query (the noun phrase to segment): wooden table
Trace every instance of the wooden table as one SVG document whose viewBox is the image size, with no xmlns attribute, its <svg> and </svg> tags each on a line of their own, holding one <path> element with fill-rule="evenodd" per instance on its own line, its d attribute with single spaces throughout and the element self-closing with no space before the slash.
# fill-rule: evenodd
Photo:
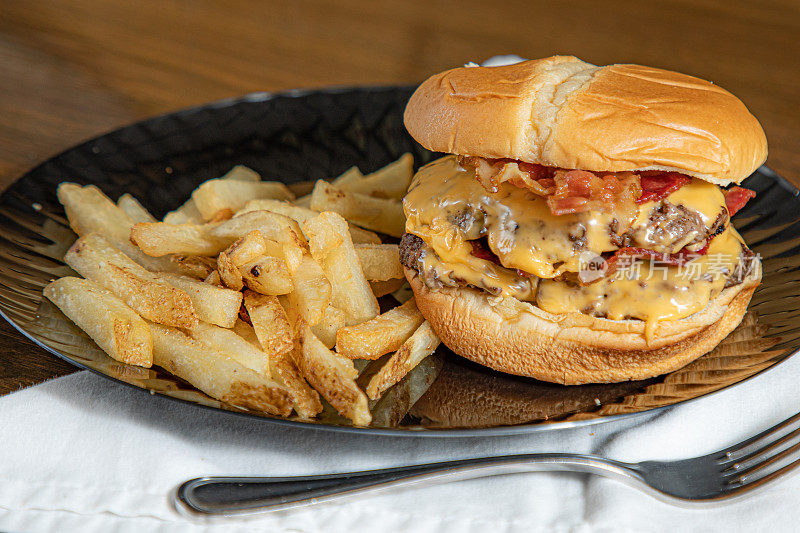
<svg viewBox="0 0 800 533">
<path fill-rule="evenodd" d="M 594 63 L 633 62 L 676 70 L 710 79 L 741 97 L 763 124 L 770 143 L 769 165 L 795 183 L 800 184 L 800 77 L 796 62 L 800 54 L 800 3 L 795 0 L 749 1 L 676 0 L 656 3 L 637 0 L 548 2 L 459 0 L 398 2 L 343 0 L 244 1 L 148 0 L 0 0 L 0 187 L 4 187 L 37 162 L 84 139 L 150 115 L 254 91 L 335 85 L 410 83 L 449 67 L 507 52 L 533 58 L 559 53 L 573 54 Z M 76 370 L 42 351 L 4 323 L 0 324 L 0 395 Z"/>
</svg>

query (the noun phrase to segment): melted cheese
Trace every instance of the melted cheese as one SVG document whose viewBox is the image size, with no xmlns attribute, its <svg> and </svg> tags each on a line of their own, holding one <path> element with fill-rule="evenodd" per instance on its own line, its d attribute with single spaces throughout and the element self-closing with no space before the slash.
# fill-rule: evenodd
<svg viewBox="0 0 800 533">
<path fill-rule="evenodd" d="M 577 312 L 619 320 L 634 318 L 652 323 L 683 318 L 704 309 L 709 301 L 722 291 L 729 276 L 739 263 L 742 249 L 742 239 L 733 227 L 729 227 L 726 231 L 712 240 L 707 254 L 688 262 L 682 267 L 665 265 L 645 260 L 638 261 L 638 269 L 623 270 L 586 286 L 580 286 L 552 280 L 542 280 L 537 291 L 536 304 L 544 310 L 557 314 Z"/>
<path fill-rule="evenodd" d="M 670 203 L 681 206 L 699 213 L 704 223 L 707 227 L 711 227 L 714 223 L 719 215 L 726 209 L 725 198 L 723 192 L 718 186 L 699 179 L 693 179 L 689 184 L 685 185 L 671 194 L 668 198 Z"/>
<path fill-rule="evenodd" d="M 597 254 L 616 249 L 608 229 L 614 218 L 612 214 L 591 212 L 555 216 L 551 213 L 543 197 L 503 182 L 496 193 L 488 193 L 475 179 L 474 171 L 465 170 L 459 167 L 454 156 L 448 156 L 427 165 L 418 172 L 404 201 L 404 208 L 407 219 L 406 231 L 420 237 L 446 262 L 460 261 L 471 248 L 464 242 L 485 236 L 492 251 L 497 255 L 504 266 L 530 273 L 540 278 L 552 278 L 565 272 L 579 272 L 581 264 L 580 251 L 589 250 Z"/>
<path fill-rule="evenodd" d="M 640 319 L 647 322 L 647 331 L 652 332 L 659 321 L 683 318 L 701 310 L 722 290 L 728 277 L 740 261 L 743 240 L 731 226 L 712 241 L 707 255 L 696 258 L 682 267 L 670 266 L 642 259 L 639 271 L 624 271 L 584 286 L 562 280 L 561 274 L 581 270 L 581 252 L 601 253 L 618 249 L 611 241 L 609 226 L 614 220 L 611 214 L 593 212 L 556 216 L 551 214 L 544 199 L 526 190 L 503 183 L 496 193 L 488 193 L 477 181 L 473 172 L 460 168 L 452 155 L 423 167 L 415 177 L 403 204 L 407 218 L 406 231 L 420 237 L 427 245 L 421 257 L 420 269 L 427 283 L 454 286 L 466 284 L 481 288 L 495 295 L 511 296 L 524 301 L 534 301 L 542 309 L 557 314 L 578 312 L 615 320 Z M 724 208 L 724 196 L 717 186 L 698 180 L 694 180 L 668 197 L 668 202 L 699 212 L 704 224 L 710 228 Z M 490 247 L 506 268 L 473 256 L 470 240 L 486 237 Z M 642 206 L 632 228 L 647 226 L 650 214 L 659 204 L 651 202 Z M 531 273 L 541 279 L 520 276 L 513 268 Z"/>
</svg>

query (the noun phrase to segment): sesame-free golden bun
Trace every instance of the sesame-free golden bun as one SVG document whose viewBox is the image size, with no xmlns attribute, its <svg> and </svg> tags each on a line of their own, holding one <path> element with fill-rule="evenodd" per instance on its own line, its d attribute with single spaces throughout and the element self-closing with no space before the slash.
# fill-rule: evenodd
<svg viewBox="0 0 800 533">
<path fill-rule="evenodd" d="M 650 378 L 677 370 L 710 351 L 738 326 L 745 314 L 751 297 L 761 278 L 760 262 L 743 283 L 725 289 L 701 311 L 681 319 L 658 322 L 652 338 L 648 338 L 645 322 L 638 320 L 609 320 L 576 313 L 558 315 L 546 312 L 533 304 L 510 297 L 499 299 L 483 291 L 469 287 L 429 289 L 415 271 L 407 268 L 405 272 L 414 293 L 417 306 L 446 346 L 461 356 L 498 371 L 566 385 L 593 383 L 609 383 Z"/>
<path fill-rule="evenodd" d="M 555 56 L 501 67 L 466 67 L 453 69 L 434 75 L 420 85 L 406 107 L 404 121 L 409 132 L 421 145 L 432 151 L 490 158 L 509 158 L 553 167 L 611 172 L 642 170 L 675 171 L 723 186 L 740 182 L 765 161 L 767 154 L 766 138 L 761 125 L 737 97 L 710 82 L 683 74 L 639 65 L 621 64 L 599 67 L 570 56 Z"/>
</svg>

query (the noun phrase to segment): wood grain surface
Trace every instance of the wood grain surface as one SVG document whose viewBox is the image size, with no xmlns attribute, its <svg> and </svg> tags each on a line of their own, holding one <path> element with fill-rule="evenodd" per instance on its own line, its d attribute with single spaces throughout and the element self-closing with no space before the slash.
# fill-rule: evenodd
<svg viewBox="0 0 800 533">
<path fill-rule="evenodd" d="M 5 187 L 36 163 L 84 139 L 147 116 L 249 92 L 335 85 L 414 83 L 440 70 L 499 54 L 514 53 L 531 58 L 570 53 L 593 63 L 632 62 L 681 71 L 713 81 L 740 97 L 763 123 L 770 145 L 769 165 L 796 184 L 800 184 L 800 74 L 795 59 L 800 56 L 800 1 L 787 0 L 753 2 L 700 0 L 649 2 L 637 0 L 548 2 L 459 0 L 433 1 L 294 0 L 290 1 L 198 0 L 0 0 L 0 187 Z M 75 370 L 31 344 L 4 322 L 0 326 L 0 395 Z"/>
</svg>

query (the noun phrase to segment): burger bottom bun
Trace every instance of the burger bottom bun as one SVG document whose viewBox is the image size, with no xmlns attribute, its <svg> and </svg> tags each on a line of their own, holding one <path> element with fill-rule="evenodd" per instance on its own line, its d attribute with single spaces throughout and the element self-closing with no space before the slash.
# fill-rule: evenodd
<svg viewBox="0 0 800 533">
<path fill-rule="evenodd" d="M 511 298 L 499 298 L 470 287 L 429 290 L 414 270 L 406 268 L 405 272 L 415 295 L 417 306 L 447 347 L 461 356 L 498 371 L 566 385 L 593 383 L 609 383 L 650 378 L 676 370 L 712 350 L 742 321 L 753 293 L 760 280 L 760 270 L 743 283 L 723 290 L 704 310 L 679 320 L 658 322 L 647 343 L 644 322 L 637 320 L 607 320 L 576 313 L 561 315 L 551 314 L 531 304 Z"/>
</svg>

